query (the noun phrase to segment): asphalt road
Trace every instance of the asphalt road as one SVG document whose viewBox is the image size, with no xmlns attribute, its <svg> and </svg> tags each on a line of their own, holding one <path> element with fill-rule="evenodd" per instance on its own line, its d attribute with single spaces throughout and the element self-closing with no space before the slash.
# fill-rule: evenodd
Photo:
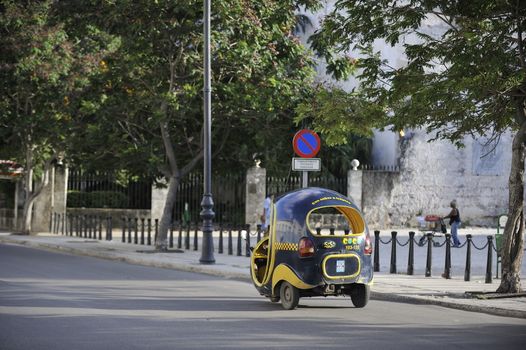
<svg viewBox="0 0 526 350">
<path fill-rule="evenodd" d="M 301 299 L 299 309 L 287 311 L 261 297 L 250 284 L 208 276 L 165 269 L 153 268 L 8 245 L 0 245 L 0 349 L 201 349 L 328 348 L 442 349 L 446 347 L 453 349 L 523 349 L 526 342 L 526 322 L 522 319 L 506 318 L 433 306 L 405 304 L 372 300 L 364 309 L 355 309 L 349 298 Z"/>
</svg>

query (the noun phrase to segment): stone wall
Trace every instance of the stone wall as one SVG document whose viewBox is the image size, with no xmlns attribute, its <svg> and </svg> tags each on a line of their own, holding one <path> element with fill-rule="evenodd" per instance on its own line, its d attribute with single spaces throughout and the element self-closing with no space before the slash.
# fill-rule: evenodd
<svg viewBox="0 0 526 350">
<path fill-rule="evenodd" d="M 398 226 L 416 226 L 416 216 L 432 214 L 443 216 L 449 214 L 449 202 L 456 198 L 464 225 L 494 226 L 497 216 L 507 211 L 508 199 L 508 178 L 511 165 L 511 132 L 502 136 L 497 147 L 484 147 L 485 141 L 481 139 L 476 140 L 467 136 L 464 141 L 465 147 L 458 149 L 448 141 L 427 142 L 430 136 L 420 129 L 407 133 L 406 137 L 399 140 L 400 154 L 400 172 L 385 172 L 363 171 L 363 209 L 370 227 L 383 228 Z"/>
</svg>

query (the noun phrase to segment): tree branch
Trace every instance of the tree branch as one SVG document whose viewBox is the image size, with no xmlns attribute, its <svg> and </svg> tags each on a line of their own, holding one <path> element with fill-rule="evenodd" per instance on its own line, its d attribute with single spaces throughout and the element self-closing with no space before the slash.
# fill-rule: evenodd
<svg viewBox="0 0 526 350">
<path fill-rule="evenodd" d="M 458 33 L 459 31 L 457 27 L 449 20 L 447 18 L 443 13 L 435 11 L 431 11 L 430 13 L 435 15 L 436 16 L 442 21 L 445 23 L 452 29 L 456 32 Z"/>
<path fill-rule="evenodd" d="M 521 21 L 522 20 L 520 16 L 516 17 L 517 23 L 517 35 L 518 43 L 519 59 L 522 70 L 526 69 L 526 60 L 524 52 L 523 41 L 522 35 L 523 33 Z"/>
</svg>

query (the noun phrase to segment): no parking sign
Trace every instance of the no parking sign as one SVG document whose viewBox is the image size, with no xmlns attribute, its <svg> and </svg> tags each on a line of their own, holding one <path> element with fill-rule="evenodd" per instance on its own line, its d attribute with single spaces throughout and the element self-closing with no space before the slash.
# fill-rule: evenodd
<svg viewBox="0 0 526 350">
<path fill-rule="evenodd" d="M 295 153 L 299 156 L 303 158 L 311 158 L 315 157 L 318 153 L 321 146 L 321 142 L 319 136 L 314 131 L 307 129 L 302 129 L 296 133 L 293 139 L 293 146 Z"/>
</svg>

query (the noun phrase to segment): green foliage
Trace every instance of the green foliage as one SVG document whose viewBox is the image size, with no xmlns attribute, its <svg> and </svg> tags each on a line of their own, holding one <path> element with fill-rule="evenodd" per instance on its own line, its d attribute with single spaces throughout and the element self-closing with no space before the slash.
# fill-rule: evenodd
<svg viewBox="0 0 526 350">
<path fill-rule="evenodd" d="M 42 171 L 45 162 L 68 148 L 68 138 L 74 117 L 71 108 L 75 99 L 86 87 L 91 77 L 98 72 L 98 58 L 107 52 L 99 37 L 86 37 L 94 43 L 99 42 L 94 48 L 82 47 L 71 40 L 62 23 L 58 22 L 52 13 L 55 1 L 17 1 L 3 0 L 0 9 L 0 56 L 2 60 L 0 67 L 0 136 L 0 159 L 13 159 L 24 165 L 26 169 L 35 170 L 37 174 Z"/>
<path fill-rule="evenodd" d="M 202 34 L 202 1 L 137 1 L 103 2 L 93 0 L 74 5 L 66 2 L 56 5 L 69 35 L 84 44 L 86 35 L 95 32 L 115 43 L 115 51 L 103 58 L 100 62 L 104 74 L 91 81 L 91 89 L 77 105 L 74 153 L 69 153 L 74 162 L 127 168 L 134 172 L 155 175 L 168 168 L 165 145 L 161 137 L 160 125 L 166 125 L 180 170 L 193 162 L 202 150 Z M 320 1 L 257 1 L 223 0 L 212 3 L 212 132 L 215 170 L 247 167 L 253 165 L 253 153 L 264 153 L 267 165 L 289 163 L 289 159 L 284 160 L 284 149 L 291 149 L 290 142 L 294 129 L 292 122 L 295 107 L 309 91 L 314 72 L 310 54 L 293 34 L 296 23 L 295 9 L 299 6 L 316 7 Z M 110 149 L 100 145 L 113 145 Z"/>
<path fill-rule="evenodd" d="M 126 208 L 128 203 L 128 197 L 124 194 L 120 192 L 110 191 L 97 191 L 91 192 L 69 191 L 68 190 L 67 205 L 70 208 Z"/>
<path fill-rule="evenodd" d="M 313 92 L 309 99 L 299 104 L 296 110 L 298 114 L 294 121 L 298 124 L 306 122 L 323 134 L 324 141 L 327 145 L 332 146 L 339 144 L 346 144 L 350 135 L 363 136 L 372 136 L 371 128 L 375 126 L 371 113 L 378 113 L 376 105 L 370 103 L 353 92 L 349 93 L 340 88 L 336 87 L 328 88 L 320 85 Z"/>
<path fill-rule="evenodd" d="M 374 106 L 374 111 L 368 115 L 383 126 L 392 125 L 394 129 L 409 127 L 425 127 L 430 131 L 437 131 L 436 138 L 445 138 L 460 145 L 465 134 L 499 133 L 511 126 L 516 128 L 520 125 L 515 118 L 518 99 L 524 109 L 525 57 L 521 49 L 524 45 L 522 29 L 526 14 L 526 8 L 522 2 L 494 1 L 460 2 L 456 1 L 422 1 L 418 2 L 341 0 L 336 3 L 335 10 L 325 18 L 322 29 L 316 33 L 312 39 L 314 49 L 330 62 L 350 50 L 361 57 L 356 63 L 360 84 L 358 93 Z M 384 41 L 389 46 L 402 48 L 408 63 L 400 66 L 382 59 L 378 51 L 373 50 L 373 44 Z M 349 118 L 334 124 L 330 131 L 337 139 L 342 125 L 354 123 Z M 518 32 L 522 41 L 517 41 Z"/>
</svg>

